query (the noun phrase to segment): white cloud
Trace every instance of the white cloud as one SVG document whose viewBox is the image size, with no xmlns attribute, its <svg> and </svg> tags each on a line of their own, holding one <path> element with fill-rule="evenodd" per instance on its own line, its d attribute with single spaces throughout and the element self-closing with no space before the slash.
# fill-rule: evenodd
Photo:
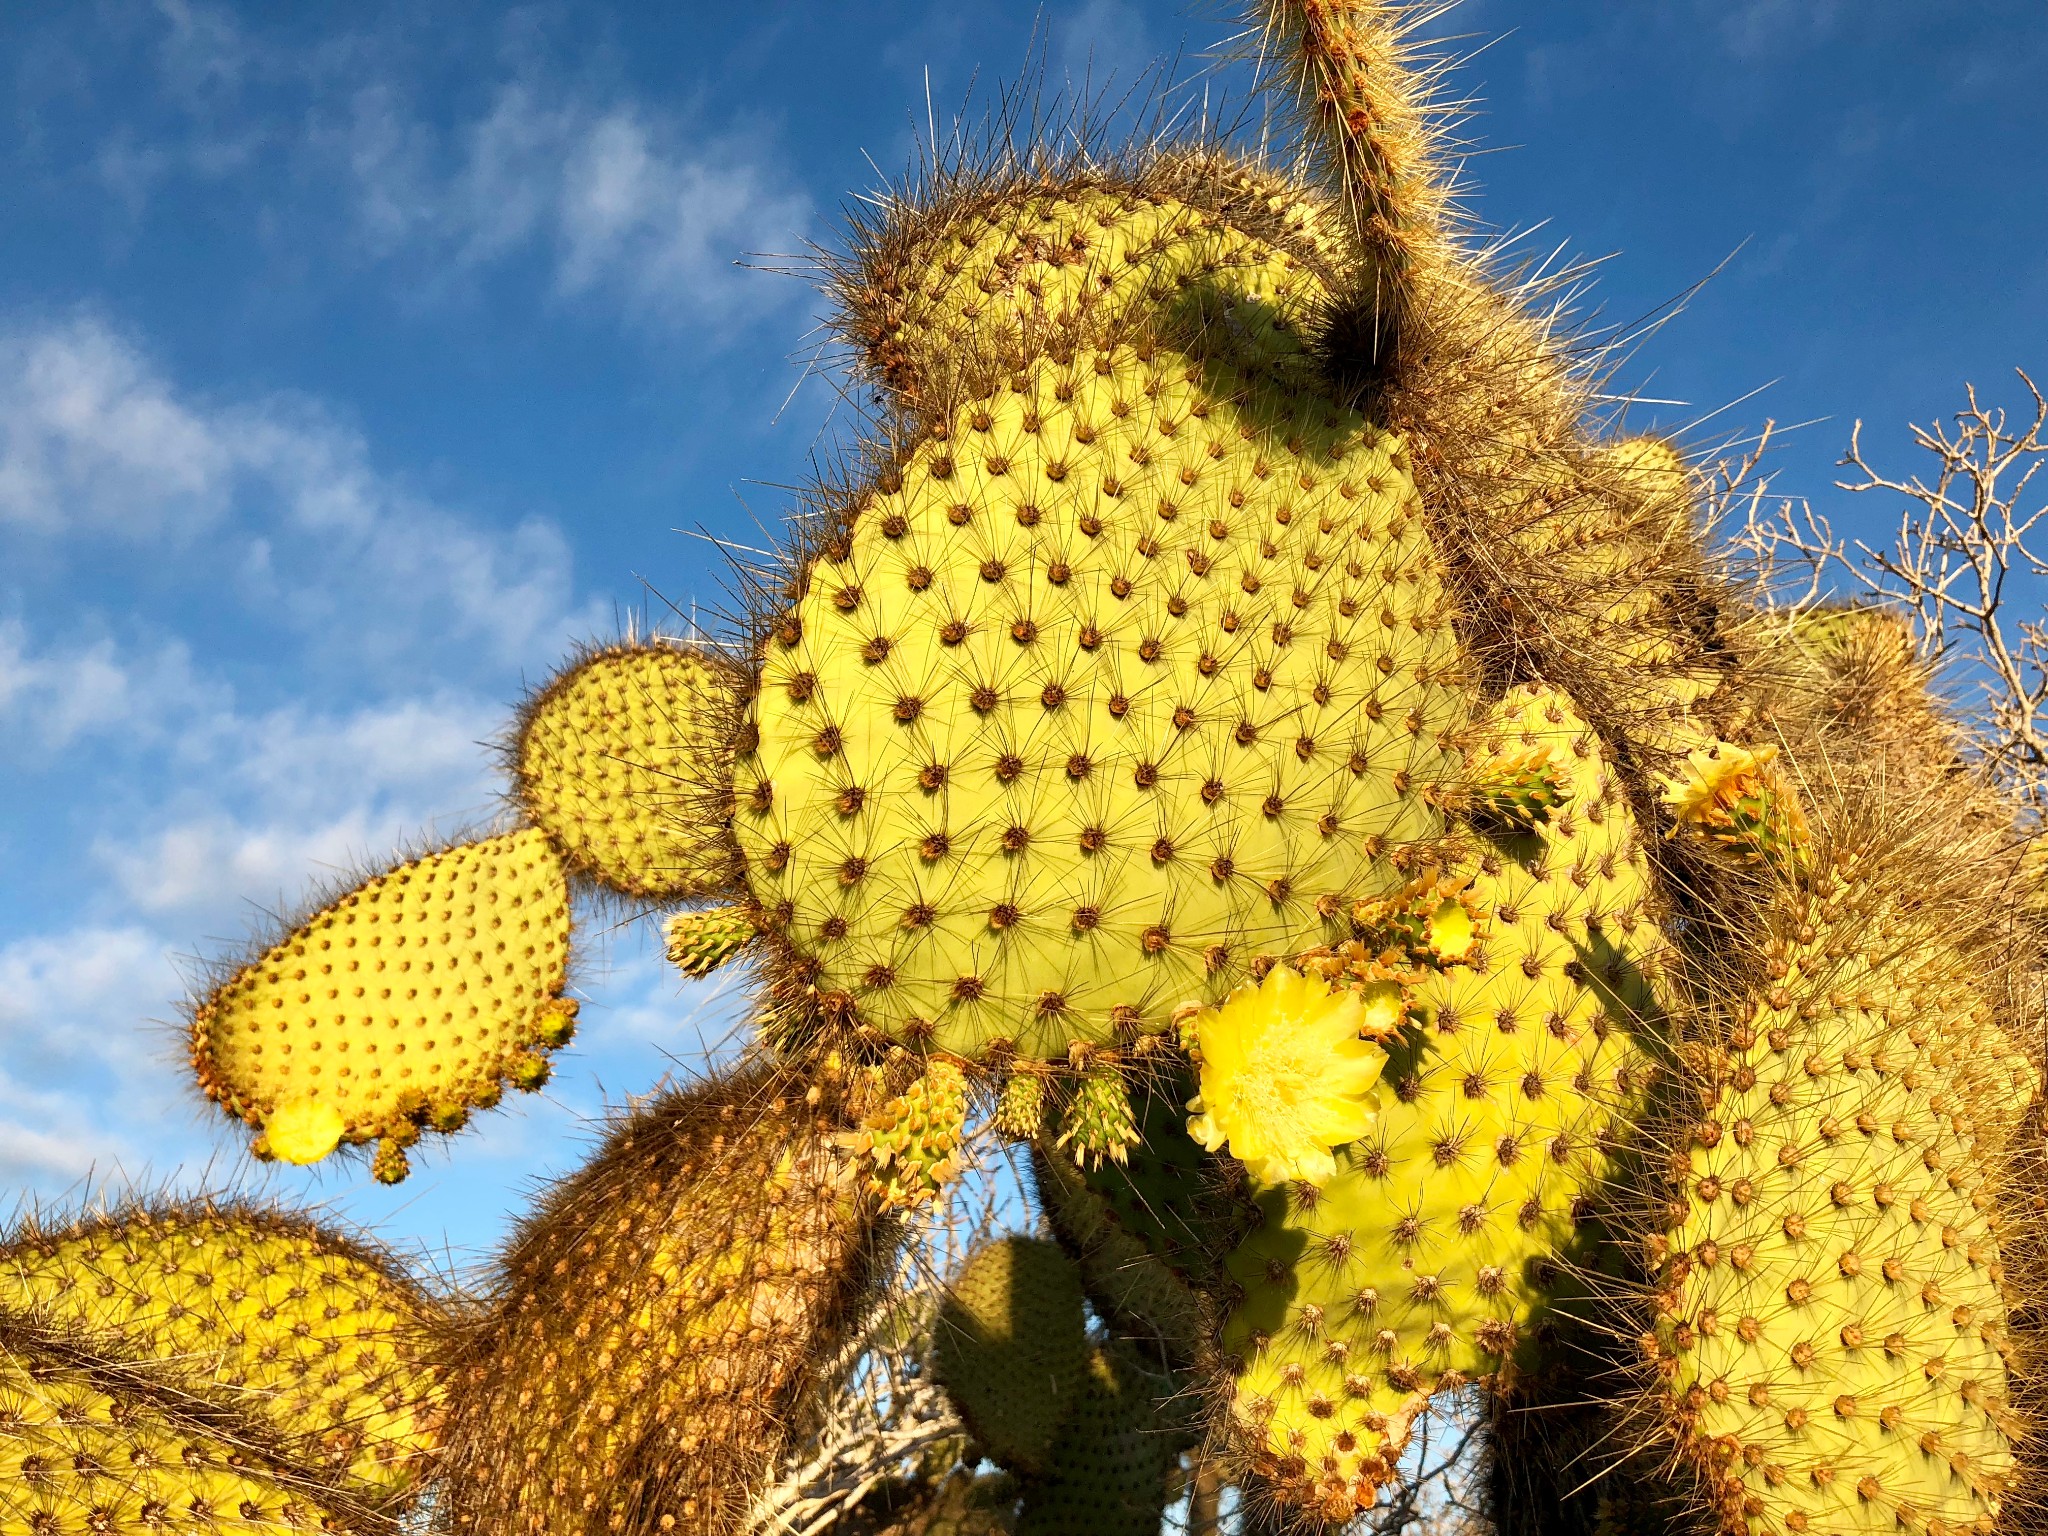
<svg viewBox="0 0 2048 1536">
<path fill-rule="evenodd" d="M 359 434 L 310 401 L 281 395 L 222 406 L 183 398 L 135 344 L 93 315 L 0 330 L 0 518 L 48 535 L 208 546 L 192 563 L 194 578 L 215 589 L 232 583 L 250 612 L 301 634 L 325 636 L 361 661 L 387 661 L 427 644 L 481 646 L 493 657 L 522 656 L 596 616 L 569 617 L 570 554 L 558 529 L 533 519 L 504 532 L 481 529 L 378 473 Z"/>
<path fill-rule="evenodd" d="M 773 305 L 796 290 L 734 267 L 745 254 L 793 250 L 811 221 L 810 204 L 759 142 L 739 134 L 696 135 L 676 118 L 628 99 L 602 99 L 522 78 L 502 85 L 483 115 L 444 133 L 409 112 L 400 92 L 388 81 L 373 82 L 354 93 L 345 129 L 327 137 L 351 181 L 359 236 L 376 257 L 430 262 L 465 272 L 535 249 L 546 255 L 559 296 L 610 298 L 632 316 L 672 324 L 724 325 Z"/>
<path fill-rule="evenodd" d="M 143 824 L 98 836 L 91 852 L 124 899 L 141 911 L 237 933 L 261 910 L 296 907 L 310 886 L 328 885 L 381 863 L 399 846 L 463 831 L 490 819 L 498 790 L 483 741 L 502 726 L 503 709 L 471 695 L 444 694 L 329 715 L 294 706 L 251 716 L 228 711 L 194 720 L 172 749 L 179 785 L 165 804 L 143 814 Z"/>
<path fill-rule="evenodd" d="M 178 401 L 133 348 L 101 323 L 82 319 L 56 325 L 0 330 L 0 524 L 10 521 L 35 527 L 104 527 L 137 537 L 173 527 L 194 531 L 224 512 L 236 454 L 215 428 Z"/>
<path fill-rule="evenodd" d="M 182 641 L 172 639 L 139 656 L 125 656 L 111 636 L 51 649 L 32 649 L 25 625 L 18 619 L 0 620 L 0 754 L 45 758 L 89 737 L 115 735 L 131 745 L 158 740 L 171 716 L 198 706 L 210 693 L 194 676 L 189 649 Z"/>
</svg>

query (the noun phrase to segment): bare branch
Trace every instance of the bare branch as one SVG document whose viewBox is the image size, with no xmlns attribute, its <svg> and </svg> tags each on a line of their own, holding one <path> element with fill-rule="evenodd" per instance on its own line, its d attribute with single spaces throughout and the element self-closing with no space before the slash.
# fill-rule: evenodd
<svg viewBox="0 0 2048 1536">
<path fill-rule="evenodd" d="M 1755 568 L 1759 599 L 1767 609 L 1795 611 L 1830 594 L 1836 577 L 1856 592 L 1912 615 L 1924 655 L 1958 654 L 1981 669 L 1974 735 L 1984 772 L 2036 811 L 2048 810 L 2048 631 L 2042 621 L 2016 617 L 2017 582 L 2048 576 L 2048 557 L 2031 546 L 2048 514 L 2048 499 L 2029 502 L 2035 477 L 2048 459 L 2048 399 L 2023 370 L 2017 374 L 2032 407 L 2031 419 L 2015 422 L 1968 387 L 1965 407 L 1948 423 L 1911 427 L 1912 440 L 1932 461 L 1925 473 L 1896 478 L 1872 467 L 1857 422 L 1843 464 L 1853 475 L 1837 483 L 1846 491 L 1898 499 L 1898 521 L 1889 545 L 1839 542 L 1827 520 L 1802 501 L 1772 497 L 1756 468 L 1771 435 L 1768 427 L 1753 452 L 1719 467 L 1709 503 L 1730 530 L 1728 543 Z"/>
</svg>

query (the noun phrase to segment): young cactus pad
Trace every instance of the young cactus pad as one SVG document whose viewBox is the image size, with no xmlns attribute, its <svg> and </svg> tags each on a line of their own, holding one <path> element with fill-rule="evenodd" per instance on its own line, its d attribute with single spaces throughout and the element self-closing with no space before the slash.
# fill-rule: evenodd
<svg viewBox="0 0 2048 1536">
<path fill-rule="evenodd" d="M 447 1457 L 453 1529 L 484 1536 L 648 1536 L 673 1531 L 725 1536 L 744 1528 L 747 1503 L 772 1467 L 877 1258 L 873 1207 L 849 1173 L 836 1090 L 823 1066 L 808 1077 L 777 1066 L 747 1065 L 731 1074 L 651 1098 L 615 1126 L 592 1162 L 551 1191 L 508 1248 L 490 1306 L 451 1369 Z"/>
<path fill-rule="evenodd" d="M 1966 1084 L 1986 1026 L 1971 974 L 1937 935 L 1902 917 L 1893 893 L 1913 892 L 1920 873 L 1848 859 L 1821 872 L 1812 891 L 1785 891 L 1774 919 L 1768 978 L 1727 1037 L 1705 1110 L 1687 1139 L 1654 1336 L 1645 1340 L 1659 1375 L 1655 1400 L 1687 1457 L 1698 1467 L 1722 1529 L 1733 1536 L 1850 1531 L 1991 1532 L 2015 1466 L 2016 1416 L 2008 1406 L 2008 1349 L 1996 1195 L 1997 1160 L 1971 1129 Z"/>
<path fill-rule="evenodd" d="M 934 1369 L 968 1427 L 993 1459 L 1011 1471 L 1045 1473 L 1054 1469 L 1054 1442 L 1088 1375 L 1090 1346 L 1086 1333 L 1081 1280 L 1071 1260 L 1056 1244 L 1013 1234 L 977 1248 L 948 1293 L 933 1325 Z"/>
<path fill-rule="evenodd" d="M 245 1419 L 261 1424 L 293 1463 L 346 1486 L 364 1500 L 383 1504 L 416 1488 L 434 1458 L 439 1414 L 437 1375 L 425 1361 L 436 1310 L 428 1298 L 385 1257 L 300 1219 L 244 1207 L 194 1204 L 133 1208 L 59 1228 L 29 1222 L 0 1245 L 0 1308 L 34 1316 L 154 1372 L 164 1383 L 228 1393 Z"/>
<path fill-rule="evenodd" d="M 1000 1043 L 1042 1059 L 1164 1026 L 1178 1001 L 1227 991 L 1257 954 L 1294 952 L 1339 935 L 1351 902 L 1399 882 L 1389 854 L 1440 829 L 1423 793 L 1445 773 L 1441 735 L 1458 718 L 1457 653 L 1438 569 L 1405 469 L 1403 444 L 1323 400 L 1285 394 L 1165 348 L 1119 348 L 1033 362 L 922 441 L 806 573 L 806 593 L 768 636 L 750 740 L 736 767 L 737 829 L 755 899 L 826 1007 L 899 1039 L 978 1059 Z"/>
<path fill-rule="evenodd" d="M 422 1123 L 446 1131 L 460 1126 L 470 1108 L 496 1104 L 503 1083 L 536 1088 L 548 1075 L 542 1051 L 569 1038 L 576 1005 L 560 996 L 568 978 L 569 894 L 561 861 L 543 833 L 525 830 L 418 857 L 366 882 L 323 908 L 214 989 L 195 1008 L 190 1031 L 191 1059 L 206 1095 L 262 1132 L 256 1150 L 291 1163 L 315 1163 L 340 1144 L 380 1140 L 377 1174 L 390 1181 L 404 1176 L 404 1147 L 417 1139 Z"/>
<path fill-rule="evenodd" d="M 1491 936 L 1471 964 L 1425 975 L 1413 987 L 1409 1026 L 1390 1044 L 1377 1117 L 1365 1139 L 1339 1152 L 1337 1176 L 1325 1186 L 1285 1185 L 1261 1197 L 1263 1224 L 1227 1261 L 1242 1298 L 1227 1317 L 1222 1344 L 1238 1372 L 1230 1414 L 1251 1461 L 1285 1500 L 1335 1519 L 1372 1503 L 1432 1392 L 1509 1373 L 1546 1317 L 1555 1260 L 1573 1244 L 1586 1204 L 1613 1172 L 1608 1138 L 1642 1096 L 1647 1066 L 1631 1035 L 1657 1012 L 1650 984 L 1664 943 L 1651 912 L 1651 877 L 1628 802 L 1592 733 L 1559 693 L 1533 685 L 1512 691 L 1500 709 L 1497 748 L 1550 745 L 1568 766 L 1572 791 L 1542 830 L 1493 842 L 1478 862 L 1474 890 L 1491 915 Z"/>
<path fill-rule="evenodd" d="M 661 900 L 716 895 L 733 886 L 731 846 L 723 834 L 722 742 L 729 738 L 741 691 L 736 667 L 705 652 L 670 641 L 627 642 L 595 651 L 560 672 L 527 705 L 511 754 L 517 799 L 529 818 L 554 841 L 570 868 L 626 895 Z"/>
</svg>

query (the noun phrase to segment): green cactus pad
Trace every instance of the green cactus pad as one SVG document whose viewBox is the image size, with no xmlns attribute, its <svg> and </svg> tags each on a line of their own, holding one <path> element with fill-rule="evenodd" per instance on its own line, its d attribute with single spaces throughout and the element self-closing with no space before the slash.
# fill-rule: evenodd
<svg viewBox="0 0 2048 1536">
<path fill-rule="evenodd" d="M 378 1140 L 380 1177 L 404 1177 L 405 1155 L 423 1125 L 453 1130 L 472 1107 L 496 1104 L 503 1084 L 537 1089 L 548 1075 L 543 1051 L 569 1038 L 577 1005 L 565 998 L 570 924 L 569 894 L 562 863 L 542 833 L 529 829 L 421 856 L 376 877 L 329 904 L 209 993 L 194 1009 L 190 1035 L 191 1060 L 203 1091 L 230 1113 L 263 1130 L 256 1150 L 290 1162 L 316 1162 L 342 1143 Z"/>
<path fill-rule="evenodd" d="M 742 690 L 737 667 L 706 652 L 668 640 L 621 643 L 583 656 L 557 674 L 528 704 L 511 755 L 518 801 L 529 817 L 553 839 L 571 868 L 627 895 L 663 900 L 721 894 L 734 886 L 734 869 L 720 814 L 705 811 L 723 799 L 724 749 Z"/>
<path fill-rule="evenodd" d="M 1055 1440 L 1089 1373 L 1089 1355 L 1081 1281 L 1072 1263 L 1055 1243 L 1014 1235 L 985 1244 L 972 1255 L 946 1297 L 934 1325 L 934 1368 L 965 1422 L 995 1461 L 1012 1471 L 1044 1473 L 1053 1465 Z"/>
<path fill-rule="evenodd" d="M 1025 1479 L 1023 1505 L 1016 1527 L 1017 1536 L 1157 1536 L 1165 1513 L 1168 1473 L 1192 1437 L 1186 1430 L 1195 1408 L 1174 1381 L 1129 1344 L 1117 1341 L 1091 1351 L 1069 1414 L 1054 1446 L 1049 1475 Z"/>
<path fill-rule="evenodd" d="M 0 1245 L 0 1308 L 31 1314 L 136 1364 L 153 1363 L 165 1382 L 231 1393 L 244 1417 L 260 1423 L 295 1462 L 380 1503 L 415 1487 L 432 1464 L 438 1437 L 439 1391 L 436 1373 L 425 1362 L 436 1309 L 387 1259 L 298 1218 L 249 1209 L 198 1204 L 131 1209 L 64 1227 L 24 1226 Z"/>
<path fill-rule="evenodd" d="M 1221 1192 L 1219 1163 L 1187 1134 L 1185 1103 L 1195 1094 L 1192 1079 L 1183 1069 L 1158 1079 L 1140 1078 L 1131 1086 L 1140 1138 L 1123 1163 L 1108 1162 L 1084 1171 L 1059 1151 L 1041 1148 L 1033 1156 L 1040 1198 L 1061 1240 L 1077 1255 L 1089 1296 L 1122 1330 L 1159 1338 L 1178 1359 L 1192 1358 L 1204 1333 L 1206 1312 L 1196 1288 L 1213 1280 L 1216 1254 L 1226 1251 L 1241 1229 L 1232 1200 Z"/>
<path fill-rule="evenodd" d="M 1474 892 L 1491 916 L 1491 934 L 1470 965 L 1425 975 L 1414 985 L 1409 1027 L 1390 1046 L 1374 1133 L 1340 1153 L 1338 1176 L 1324 1188 L 1284 1187 L 1262 1197 L 1263 1225 L 1227 1261 L 1244 1298 L 1226 1320 L 1224 1348 L 1240 1367 L 1231 1414 L 1253 1464 L 1288 1501 L 1338 1519 L 1372 1502 L 1432 1392 L 1513 1372 L 1550 1309 L 1554 1261 L 1573 1247 L 1585 1202 L 1613 1172 L 1608 1139 L 1647 1086 L 1647 1063 L 1630 1037 L 1657 1013 L 1652 988 L 1664 941 L 1650 913 L 1651 878 L 1628 803 L 1591 732 L 1559 693 L 1533 685 L 1513 690 L 1501 707 L 1498 747 L 1551 745 L 1569 766 L 1572 792 L 1543 831 L 1498 841 L 1477 866 Z"/>
<path fill-rule="evenodd" d="M 1459 720 L 1456 647 L 1436 559 L 1412 495 L 1401 441 L 1321 402 L 1260 390 L 1178 353 L 1121 349 L 1028 365 L 1003 391 L 955 411 L 945 437 L 925 440 L 806 574 L 807 593 L 768 638 L 752 723 L 759 741 L 736 764 L 737 827 L 755 900 L 826 1009 L 899 1039 L 973 1059 L 1004 1046 L 1043 1060 L 1165 1026 L 1173 1006 L 1228 991 L 1258 954 L 1287 954 L 1343 935 L 1351 902 L 1400 883 L 1390 855 L 1441 830 L 1426 794 L 1447 774 L 1442 734 Z"/>
<path fill-rule="evenodd" d="M 1651 1349 L 1660 1370 L 1657 1399 L 1685 1454 L 1699 1469 L 1722 1529 L 1733 1536 L 1864 1531 L 1991 1532 L 2015 1470 L 2018 1418 L 2009 1406 L 2007 1317 L 1994 1194 L 1998 1163 L 1968 1114 L 1968 1083 L 1988 1022 L 1971 977 L 1936 935 L 1911 919 L 1907 888 L 1845 856 L 1817 875 L 1811 892 L 1786 891 L 1774 915 L 1768 975 L 1727 1037 L 1708 1108 L 1690 1132 Z"/>
</svg>

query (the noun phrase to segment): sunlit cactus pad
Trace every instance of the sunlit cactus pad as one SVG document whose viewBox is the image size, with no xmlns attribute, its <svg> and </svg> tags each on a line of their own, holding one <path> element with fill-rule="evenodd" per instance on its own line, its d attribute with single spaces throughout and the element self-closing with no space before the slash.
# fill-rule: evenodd
<svg viewBox="0 0 2048 1536">
<path fill-rule="evenodd" d="M 440 1410 L 436 1374 L 427 1361 L 438 1308 L 391 1260 L 302 1219 L 252 1208 L 195 1203 L 136 1207 L 66 1225 L 26 1224 L 0 1248 L 0 1308 L 36 1316 L 140 1367 L 153 1364 L 163 1384 L 222 1391 L 299 1464 L 350 1486 L 365 1499 L 387 1498 L 418 1485 L 432 1465 Z"/>
<path fill-rule="evenodd" d="M 1238 1375 L 1232 1413 L 1257 1462 L 1292 1499 L 1333 1519 L 1374 1502 L 1432 1393 L 1480 1380 L 1512 1380 L 1549 1308 L 1551 1283 L 1609 1176 L 1613 1141 L 1648 1087 L 1650 1059 L 1632 1039 L 1658 1012 L 1652 985 L 1663 949 L 1643 847 L 1627 802 L 1588 726 L 1556 691 L 1529 686 L 1504 702 L 1492 747 L 1549 747 L 1569 768 L 1573 789 L 1542 830 L 1500 839 L 1477 861 L 1475 890 L 1490 926 L 1480 955 L 1418 982 L 1410 1025 L 1389 1049 L 1378 1117 L 1367 1137 L 1340 1153 L 1337 1176 L 1324 1187 L 1285 1184 L 1262 1195 L 1263 1224 L 1228 1261 L 1244 1299 L 1228 1317 L 1222 1342 Z"/>
<path fill-rule="evenodd" d="M 1272 392 L 1181 352 L 1127 347 L 1030 364 L 1009 386 L 960 408 L 807 572 L 806 595 L 768 637 L 749 750 L 737 763 L 737 826 L 755 898 L 826 1002 L 893 1037 L 976 1058 L 1002 1045 L 1041 1059 L 1163 1027 L 1178 1001 L 1218 996 L 1260 955 L 1283 955 L 1345 933 L 1350 903 L 1399 882 L 1393 855 L 1440 830 L 1425 795 L 1446 773 L 1443 734 L 1458 718 L 1457 651 L 1436 561 L 1397 439 L 1318 398 Z"/>
<path fill-rule="evenodd" d="M 722 836 L 722 745 L 729 739 L 740 688 L 736 667 L 706 652 L 671 641 L 625 642 L 597 650 L 559 673 L 529 703 L 512 752 L 517 799 L 528 816 L 553 839 L 571 868 L 627 895 L 656 899 L 711 895 L 727 888 L 734 877 L 729 843 Z"/>
<path fill-rule="evenodd" d="M 565 1000 L 570 922 L 569 895 L 561 860 L 541 832 L 524 830 L 412 859 L 335 900 L 215 988 L 196 1006 L 190 1032 L 192 1060 L 205 1093 L 262 1132 L 257 1150 L 290 1162 L 315 1162 L 343 1142 L 381 1141 L 379 1175 L 395 1179 L 405 1172 L 404 1148 L 424 1126 L 452 1131 L 473 1107 L 495 1103 L 503 1083 L 535 1087 L 548 1075 L 542 1050 L 569 1037 L 575 1005 Z"/>
</svg>

